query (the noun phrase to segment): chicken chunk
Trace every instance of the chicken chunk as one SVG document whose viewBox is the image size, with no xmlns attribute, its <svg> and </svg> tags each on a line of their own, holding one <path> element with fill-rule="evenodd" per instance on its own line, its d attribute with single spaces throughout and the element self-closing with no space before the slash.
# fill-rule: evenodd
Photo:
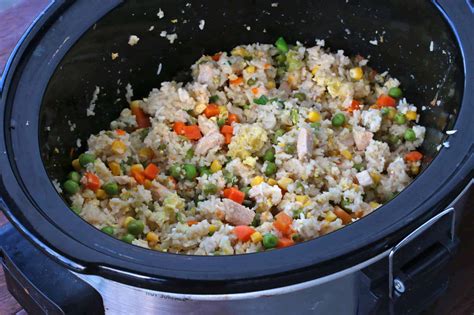
<svg viewBox="0 0 474 315">
<path fill-rule="evenodd" d="M 224 141 L 224 136 L 218 132 L 211 132 L 199 140 L 196 146 L 195 150 L 195 154 L 200 155 L 204 155 L 210 150 L 217 147 L 221 147 L 223 145 Z"/>
<path fill-rule="evenodd" d="M 223 199 L 225 216 L 225 220 L 231 224 L 236 226 L 239 225 L 247 225 L 251 224 L 255 216 L 255 212 L 250 209 L 235 202 L 229 199 Z"/>
<path fill-rule="evenodd" d="M 358 150 L 365 150 L 366 148 L 369 144 L 373 137 L 373 133 L 365 130 L 364 128 L 359 127 L 355 127 L 353 130 L 353 135 L 354 141 Z"/>
<path fill-rule="evenodd" d="M 213 132 L 217 132 L 219 131 L 218 127 L 216 123 L 208 119 L 202 115 L 199 115 L 198 118 L 198 123 L 200 131 L 205 135 L 209 134 Z"/>
<path fill-rule="evenodd" d="M 297 143 L 297 149 L 298 157 L 301 161 L 302 160 L 306 157 L 311 154 L 313 147 L 313 139 L 312 132 L 306 128 L 301 128 L 298 134 Z"/>
</svg>

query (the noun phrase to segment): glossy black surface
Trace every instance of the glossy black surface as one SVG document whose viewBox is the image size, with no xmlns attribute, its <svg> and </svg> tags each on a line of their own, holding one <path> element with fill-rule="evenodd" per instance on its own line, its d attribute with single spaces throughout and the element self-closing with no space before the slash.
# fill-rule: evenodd
<svg viewBox="0 0 474 315">
<path fill-rule="evenodd" d="M 118 7 L 94 25 L 98 19 L 116 5 L 118 1 L 87 2 L 58 1 L 26 39 L 8 73 L 0 110 L 0 117 L 5 123 L 1 131 L 0 148 L 2 209 L 18 228 L 45 251 L 70 268 L 82 272 L 96 274 L 140 286 L 176 292 L 209 293 L 242 292 L 297 283 L 333 273 L 358 263 L 384 251 L 422 222 L 444 208 L 472 175 L 472 155 L 473 133 L 468 131 L 473 115 L 473 90 L 467 83 L 473 80 L 474 47 L 467 40 L 473 22 L 465 2 L 459 1 L 445 8 L 461 39 L 461 47 L 435 4 L 425 1 L 412 1 L 403 5 L 398 1 L 341 1 L 321 2 L 300 0 L 281 3 L 275 9 L 268 1 L 228 1 L 224 7 L 219 1 L 192 1 L 189 8 L 186 1 L 130 1 Z M 369 216 L 335 233 L 282 250 L 229 257 L 201 257 L 159 253 L 126 244 L 105 235 L 77 217 L 56 192 L 48 177 L 61 179 L 70 169 L 70 149 L 80 137 L 84 143 L 88 135 L 108 127 L 108 122 L 117 116 L 124 105 L 124 85 L 129 82 L 134 86 L 135 97 L 143 97 L 152 88 L 186 70 L 201 54 L 227 50 L 240 43 L 271 42 L 281 35 L 291 42 L 299 40 L 311 45 L 315 38 L 325 39 L 331 49 L 344 49 L 347 54 L 371 55 L 371 66 L 381 71 L 388 70 L 401 80 L 407 97 L 417 105 L 429 107 L 435 96 L 442 104 L 425 112 L 422 123 L 429 127 L 424 153 L 434 160 L 414 182 L 394 200 Z M 455 128 L 459 133 L 449 139 L 451 148 L 436 155 L 436 146 L 445 138 L 444 131 Z M 94 116 L 87 118 L 85 114 L 96 85 L 102 87 Z M 178 41 L 172 45 L 158 34 L 163 30 L 178 33 Z M 131 47 L 126 43 L 132 33 L 142 38 L 137 46 Z M 156 14 L 160 6 L 166 14 L 164 20 L 157 19 Z M 112 62 L 111 52 L 119 52 L 121 58 Z M 198 29 L 200 19 L 207 21 L 204 31 Z M 156 75 L 159 62 L 164 66 L 160 75 Z M 72 132 L 68 120 L 78 126 Z M 375 39 L 379 42 L 376 46 L 368 42 Z M 436 50 L 430 52 L 431 40 Z M 147 31 L 152 24 L 155 31 Z"/>
</svg>

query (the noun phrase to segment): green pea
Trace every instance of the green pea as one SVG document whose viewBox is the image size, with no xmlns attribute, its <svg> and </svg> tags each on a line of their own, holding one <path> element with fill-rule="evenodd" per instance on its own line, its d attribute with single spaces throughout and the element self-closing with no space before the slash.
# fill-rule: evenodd
<svg viewBox="0 0 474 315">
<path fill-rule="evenodd" d="M 261 105 L 266 105 L 268 103 L 268 99 L 265 95 L 261 95 L 259 98 L 256 98 L 252 101 L 256 104 Z"/>
<path fill-rule="evenodd" d="M 310 123 L 310 127 L 316 130 L 314 131 L 316 131 L 321 127 L 321 123 L 319 122 L 312 122 L 314 123 Z"/>
<path fill-rule="evenodd" d="M 79 207 L 74 205 L 73 204 L 70 208 L 72 211 L 79 215 L 82 211 L 83 210 Z"/>
<path fill-rule="evenodd" d="M 286 132 L 282 129 L 277 129 L 279 130 L 276 130 L 274 135 L 273 138 L 273 143 L 277 143 L 278 142 L 278 138 L 284 135 L 285 133 Z"/>
<path fill-rule="evenodd" d="M 247 84 L 250 86 L 252 86 L 256 84 L 257 80 L 252 78 L 251 77 L 248 81 L 247 79 Z"/>
<path fill-rule="evenodd" d="M 277 70 L 277 76 L 281 78 L 282 77 L 284 76 L 287 70 L 286 67 L 278 67 Z"/>
<path fill-rule="evenodd" d="M 279 37 L 276 41 L 275 44 L 276 48 L 282 53 L 287 53 L 289 50 L 288 46 L 284 38 L 283 37 Z"/>
<path fill-rule="evenodd" d="M 343 125 L 344 124 L 346 119 L 344 114 L 340 113 L 337 113 L 337 114 L 333 116 L 332 121 L 331 121 L 333 126 L 335 127 L 339 127 Z"/>
<path fill-rule="evenodd" d="M 80 187 L 78 183 L 72 180 L 68 180 L 63 183 L 63 187 L 67 193 L 72 194 L 73 194 L 77 193 L 80 189 Z"/>
<path fill-rule="evenodd" d="M 102 188 L 107 194 L 111 196 L 119 194 L 119 186 L 114 182 L 109 182 L 111 183 L 104 184 L 102 187 Z"/>
<path fill-rule="evenodd" d="M 128 233 L 124 235 L 121 239 L 123 241 L 130 244 L 135 240 L 135 236 L 131 234 Z"/>
<path fill-rule="evenodd" d="M 278 239 L 275 235 L 270 233 L 266 233 L 263 237 L 263 246 L 267 249 L 274 248 L 276 247 L 278 243 Z"/>
<path fill-rule="evenodd" d="M 277 171 L 277 167 L 275 163 L 271 162 L 268 162 L 265 170 L 265 174 L 266 176 L 270 176 L 274 175 Z"/>
<path fill-rule="evenodd" d="M 217 192 L 218 188 L 215 184 L 211 183 L 206 183 L 203 188 L 203 192 L 207 195 L 211 194 L 215 194 Z"/>
<path fill-rule="evenodd" d="M 293 241 L 298 241 L 299 240 L 301 236 L 300 235 L 295 233 L 296 234 L 294 234 L 291 236 Z"/>
<path fill-rule="evenodd" d="M 390 88 L 388 94 L 391 97 L 396 98 L 400 98 L 404 95 L 403 94 L 401 89 L 397 87 L 392 87 L 394 88 Z"/>
<path fill-rule="evenodd" d="M 389 135 L 387 140 L 388 140 L 389 143 L 393 145 L 397 145 L 399 143 L 400 139 L 398 136 L 392 134 L 390 135 Z"/>
<path fill-rule="evenodd" d="M 388 107 L 383 107 L 381 110 L 381 114 L 384 116 L 389 114 L 390 110 Z"/>
<path fill-rule="evenodd" d="M 199 170 L 200 176 L 208 175 L 208 176 L 212 174 L 209 168 L 205 167 L 200 167 Z"/>
<path fill-rule="evenodd" d="M 244 194 L 245 192 L 245 197 L 248 198 L 250 189 L 252 188 L 250 187 L 246 186 L 248 187 L 244 187 L 240 189 Z"/>
<path fill-rule="evenodd" d="M 306 100 L 306 95 L 303 93 L 298 93 L 294 94 L 294 97 L 300 101 L 302 101 Z"/>
<path fill-rule="evenodd" d="M 299 117 L 298 110 L 296 109 L 291 109 L 290 114 L 291 119 L 293 124 L 296 125 L 298 123 Z"/>
<path fill-rule="evenodd" d="M 217 121 L 217 123 L 219 127 L 219 128 L 223 126 L 224 124 L 225 126 L 226 120 L 223 118 L 219 118 Z"/>
<path fill-rule="evenodd" d="M 343 209 L 347 212 L 353 212 L 347 207 L 350 206 L 352 203 L 349 199 L 345 198 L 343 199 L 342 199 L 340 204 Z"/>
<path fill-rule="evenodd" d="M 397 113 L 394 117 L 394 120 L 396 124 L 401 125 L 405 124 L 406 123 L 406 119 L 405 115 L 401 113 Z"/>
<path fill-rule="evenodd" d="M 185 157 L 185 159 L 188 159 L 189 160 L 193 158 L 194 156 L 194 151 L 191 147 L 191 149 L 187 150 Z"/>
<path fill-rule="evenodd" d="M 209 103 L 216 103 L 219 99 L 220 98 L 216 95 L 212 95 L 209 99 Z"/>
<path fill-rule="evenodd" d="M 416 139 L 416 135 L 413 129 L 409 128 L 411 129 L 407 129 L 404 134 L 404 139 L 407 141 L 415 141 Z"/>
<path fill-rule="evenodd" d="M 263 159 L 266 161 L 273 162 L 275 159 L 275 151 L 273 147 L 268 149 L 267 149 L 264 154 Z"/>
<path fill-rule="evenodd" d="M 190 164 L 184 164 L 183 168 L 184 170 L 186 179 L 190 180 L 194 180 L 197 176 L 197 170 L 195 166 L 196 165 Z"/>
<path fill-rule="evenodd" d="M 290 143 L 285 146 L 285 153 L 290 154 L 294 154 L 296 151 L 296 145 L 292 143 Z"/>
<path fill-rule="evenodd" d="M 178 180 L 181 178 L 181 170 L 182 170 L 180 166 L 176 164 L 174 165 L 172 165 L 169 170 L 171 176 Z"/>
<path fill-rule="evenodd" d="M 96 157 L 94 154 L 86 153 L 82 153 L 79 157 L 79 162 L 82 167 L 84 167 L 88 165 L 89 163 L 93 163 L 96 159 Z"/>
<path fill-rule="evenodd" d="M 277 63 L 281 65 L 285 65 L 284 64 L 286 60 L 286 55 L 282 54 L 278 54 L 275 58 Z"/>
<path fill-rule="evenodd" d="M 363 164 L 361 163 L 354 163 L 353 167 L 359 172 L 363 169 Z"/>
<path fill-rule="evenodd" d="M 68 179 L 78 183 L 80 182 L 81 176 L 78 172 L 73 171 L 68 174 Z"/>
<path fill-rule="evenodd" d="M 127 229 L 129 233 L 135 235 L 139 235 L 142 233 L 143 233 L 144 228 L 144 224 L 142 221 L 138 220 L 133 220 L 128 223 Z"/>
<path fill-rule="evenodd" d="M 114 233 L 114 228 L 110 226 L 106 226 L 102 228 L 101 231 L 109 235 L 113 235 Z"/>
</svg>

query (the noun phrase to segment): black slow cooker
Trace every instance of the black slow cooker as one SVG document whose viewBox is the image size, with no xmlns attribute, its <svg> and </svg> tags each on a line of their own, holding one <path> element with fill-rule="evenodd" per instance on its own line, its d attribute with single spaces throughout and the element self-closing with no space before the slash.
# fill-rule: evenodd
<svg viewBox="0 0 474 315">
<path fill-rule="evenodd" d="M 0 127 L 0 208 L 19 231 L 44 252 L 91 286 L 100 294 L 106 311 L 112 313 L 158 312 L 185 313 L 240 313 L 245 311 L 271 313 L 326 313 L 330 314 L 406 312 L 419 311 L 438 294 L 440 284 L 444 281 L 442 269 L 456 247 L 455 219 L 461 216 L 456 203 L 461 192 L 468 193 L 472 183 L 474 134 L 470 126 L 474 121 L 474 43 L 471 39 L 474 28 L 474 4 L 469 0 L 358 1 L 354 0 L 314 1 L 304 0 L 176 1 L 154 0 L 130 1 L 56 0 L 48 7 L 29 29 L 13 53 L 1 82 Z M 186 81 L 189 77 L 188 67 L 202 55 L 229 49 L 241 43 L 273 43 L 278 36 L 310 45 L 323 38 L 329 48 L 345 50 L 346 54 L 369 56 L 372 67 L 389 71 L 403 83 L 406 96 L 422 110 L 421 124 L 428 128 L 422 150 L 426 157 L 421 174 L 398 196 L 367 217 L 336 232 L 288 248 L 253 254 L 211 257 L 179 255 L 157 252 L 126 244 L 97 230 L 72 212 L 52 184 L 53 179 L 63 179 L 70 169 L 70 154 L 79 154 L 76 143 L 101 130 L 126 106 L 126 84 L 133 86 L 134 98 L 141 98 L 164 80 Z M 100 88 L 94 116 L 85 115 L 96 86 Z M 162 31 L 179 35 L 173 44 L 161 35 Z M 140 42 L 133 47 L 127 44 L 130 34 L 139 36 Z M 160 9 L 164 12 L 164 19 L 156 16 Z M 111 54 L 117 52 L 120 57 L 112 61 Z M 205 21 L 204 30 L 198 28 L 201 20 Z M 447 135 L 446 130 L 458 130 L 455 134 Z"/>
</svg>

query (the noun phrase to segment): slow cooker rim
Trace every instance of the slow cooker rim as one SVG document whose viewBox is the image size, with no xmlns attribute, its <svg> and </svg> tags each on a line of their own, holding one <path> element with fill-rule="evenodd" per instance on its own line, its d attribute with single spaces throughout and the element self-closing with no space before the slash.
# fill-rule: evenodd
<svg viewBox="0 0 474 315">
<path fill-rule="evenodd" d="M 112 277 L 113 275 L 109 274 L 103 270 L 101 272 L 100 270 L 88 269 L 90 267 L 86 265 L 88 264 L 84 264 L 86 268 L 84 270 L 82 267 L 82 263 L 77 264 L 75 263 L 76 262 L 72 263 L 71 262 L 75 261 L 79 261 L 81 260 L 76 257 L 75 258 L 69 261 L 70 262 L 65 264 L 69 264 L 69 267 L 78 271 L 95 273 L 96 270 L 98 274 L 103 273 Z M 7 209 L 7 214 L 10 218 L 15 220 L 15 222 L 14 222 L 18 227 L 23 224 L 16 218 L 16 217 L 12 212 L 8 210 L 8 206 L 6 204 L 2 204 L 2 209 L 3 207 Z M 453 153 L 454 149 L 450 151 L 445 150 L 438 155 L 433 162 L 433 163 L 437 160 L 439 160 L 440 156 L 447 155 L 453 156 L 456 153 L 460 153 L 458 152 L 454 152 Z M 10 180 L 6 180 L 6 178 L 2 177 L 2 185 L 6 182 L 13 184 L 18 185 L 17 189 L 18 189 L 16 193 L 21 192 L 22 192 L 23 187 L 19 187 L 21 186 L 17 183 L 15 184 L 15 179 Z M 203 257 L 195 259 L 199 259 L 203 258 L 207 259 L 213 259 L 220 258 L 218 259 L 229 260 L 227 259 L 231 257 Z M 279 251 L 284 252 L 284 251 L 288 252 L 292 250 L 295 250 L 298 246 L 302 246 L 306 244 L 303 244 L 305 243 L 298 245 L 293 248 L 284 249 Z M 181 257 L 178 259 L 186 260 L 190 261 L 189 260 L 191 256 L 187 256 L 177 255 L 176 258 Z M 273 251 L 275 252 L 260 253 L 257 255 L 269 255 L 274 256 L 274 254 L 278 252 L 278 251 Z M 117 244 L 116 245 L 120 244 L 125 249 L 129 249 L 130 246 L 117 241 L 116 240 Z M 12 208 L 13 206 L 11 205 L 16 205 L 16 201 L 15 203 L 12 199 L 6 201 Z M 465 67 L 465 85 L 468 79 L 467 74 L 468 76 L 466 65 L 464 65 Z M 63 259 L 63 257 L 67 257 L 69 255 L 63 255 L 58 253 L 58 259 Z M 5 191 L 12 192 L 12 187 L 8 187 L 8 188 L 4 186 Z M 13 71 L 8 71 L 7 74 L 8 74 L 8 78 L 6 79 L 12 79 L 12 76 L 11 72 Z M 7 162 L 5 157 L 6 156 L 2 155 L 2 165 L 4 163 L 3 162 Z M 47 245 L 43 245 L 46 246 L 42 249 L 47 248 L 51 249 L 54 253 L 55 249 L 49 248 L 51 246 Z M 232 258 L 239 257 L 244 257 L 246 256 L 249 257 L 253 255 L 244 255 L 242 256 L 232 256 Z M 345 228 L 346 229 L 354 228 L 357 224 L 354 224 L 350 226 Z M 461 111 L 458 115 L 459 117 L 463 111 L 463 107 L 465 108 L 468 106 L 461 106 Z M 25 199 L 25 204 L 28 204 L 27 203 L 31 205 L 31 200 L 26 201 L 28 200 Z M 58 8 L 62 4 L 58 2 L 54 8 Z M 2 102 L 6 101 L 6 96 L 2 95 Z M 42 242 L 41 240 L 34 240 L 34 242 L 38 244 Z M 10 70 L 14 69 L 17 66 L 12 64 Z M 2 150 L 6 150 L 5 149 L 3 141 L 2 144 L 1 142 Z M 460 121 L 458 117 L 458 121 L 456 121 L 456 125 L 459 125 Z M 469 117 L 469 113 L 473 114 L 472 113 L 472 109 L 471 111 L 467 113 L 468 119 Z M 412 222 L 416 221 L 415 220 L 415 217 L 411 218 Z M 228 275 L 226 273 L 224 277 L 228 279 Z M 463 100 L 463 104 L 467 103 L 464 98 Z M 97 235 L 101 234 L 103 234 L 97 231 L 96 231 Z M 113 273 L 112 269 L 108 268 L 110 272 Z M 32 234 L 28 236 L 30 237 L 30 238 L 35 235 Z M 3 116 L 5 113 L 2 111 L 1 115 Z M 2 136 L 6 136 L 3 134 L 4 130 L 2 130 Z M 472 99 L 472 91 L 470 97 L 470 99 Z M 457 155 L 459 161 L 460 156 L 461 155 Z M 324 240 L 323 239 L 325 238 L 323 237 L 318 240 Z M 8 124 L 6 122 L 5 126 L 9 125 L 9 121 Z M 472 138 L 471 140 L 471 148 L 472 146 Z M 421 173 L 420 178 L 422 178 L 423 174 L 422 175 Z M 88 224 L 84 222 L 84 225 L 88 225 Z M 465 89 L 465 94 L 468 92 Z M 465 151 L 468 152 L 472 152 L 469 150 Z M 318 241 L 314 240 L 310 242 L 313 242 Z M 14 196 L 15 193 L 10 194 Z M 35 25 L 36 28 L 39 25 Z M 379 209 L 380 212 L 383 209 Z M 25 230 L 22 232 L 26 232 L 26 228 Z M 278 258 L 278 255 L 275 257 Z M 54 9 L 50 10 L 54 11 Z M 51 11 L 48 13 L 52 13 Z M 467 108 L 465 111 L 467 112 Z M 12 175 L 14 174 L 10 174 L 8 175 Z M 403 194 L 405 191 L 401 193 Z M 152 251 L 148 251 L 146 252 L 150 252 Z M 166 254 L 164 255 L 168 255 L 170 254 Z M 46 13 L 45 18 L 47 15 Z M 17 60 L 15 61 L 18 61 L 18 57 Z M 9 81 L 7 84 L 10 83 Z M 110 239 L 109 237 L 106 238 Z M 65 261 L 62 262 L 65 263 Z M 134 277 L 134 275 L 131 276 Z M 461 50 L 462 52 L 462 47 Z M 389 205 L 385 206 L 386 207 Z"/>
</svg>

